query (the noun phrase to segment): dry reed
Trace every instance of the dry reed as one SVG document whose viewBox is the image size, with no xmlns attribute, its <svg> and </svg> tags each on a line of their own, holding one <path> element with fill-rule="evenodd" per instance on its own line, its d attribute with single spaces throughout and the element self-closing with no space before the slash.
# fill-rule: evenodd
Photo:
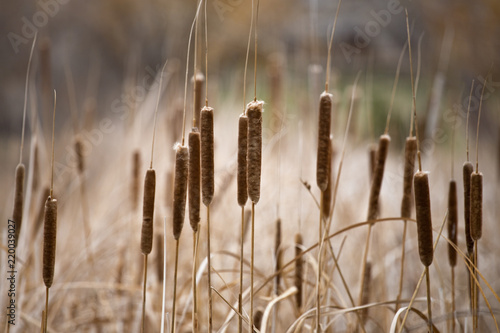
<svg viewBox="0 0 500 333">
<path fill-rule="evenodd" d="M 174 194 L 173 217 L 173 231 L 174 239 L 178 240 L 181 234 L 184 222 L 188 179 L 188 167 L 189 155 L 188 148 L 177 144 L 176 151 L 176 156 L 174 182 Z"/>
<path fill-rule="evenodd" d="M 25 168 L 24 164 L 20 163 L 16 166 L 15 179 L 15 188 L 14 205 L 12 217 L 15 224 L 15 247 L 17 247 L 22 224 L 23 211 L 24 201 L 24 186 L 25 172 Z"/>
<path fill-rule="evenodd" d="M 325 191 L 328 185 L 329 171 L 328 173 L 330 142 L 331 112 L 332 112 L 332 94 L 325 92 L 323 92 L 320 97 L 318 123 L 318 137 L 317 158 L 316 173 L 317 185 L 322 192 Z"/>
<path fill-rule="evenodd" d="M 422 264 L 427 267 L 431 265 L 433 260 L 433 239 L 432 230 L 431 207 L 429 189 L 428 174 L 425 172 L 417 171 L 414 176 L 415 202 L 417 222 L 418 242 L 419 254 Z"/>
<path fill-rule="evenodd" d="M 248 162 L 247 176 L 248 196 L 253 203 L 258 203 L 260 196 L 261 169 L 262 159 L 262 115 L 264 102 L 260 101 L 253 101 L 248 104 L 246 113 L 248 117 L 248 138 L 247 164 Z"/>
<path fill-rule="evenodd" d="M 247 148 L 248 140 L 248 117 L 243 114 L 239 116 L 238 129 L 238 150 L 237 173 L 237 196 L 238 204 L 243 207 L 246 203 L 248 199 L 247 174 L 247 156 L 248 146 Z"/>
<path fill-rule="evenodd" d="M 214 133 L 213 129 L 214 119 L 214 112 L 212 107 L 203 107 L 201 111 L 200 127 L 201 129 L 201 171 L 202 193 L 202 201 L 205 206 L 211 205 L 214 195 Z"/>
<path fill-rule="evenodd" d="M 200 219 L 200 134 L 196 128 L 193 128 L 188 137 L 189 152 L 188 173 L 188 188 L 189 210 L 189 218 L 191 227 L 194 233 L 198 231 Z"/>
</svg>

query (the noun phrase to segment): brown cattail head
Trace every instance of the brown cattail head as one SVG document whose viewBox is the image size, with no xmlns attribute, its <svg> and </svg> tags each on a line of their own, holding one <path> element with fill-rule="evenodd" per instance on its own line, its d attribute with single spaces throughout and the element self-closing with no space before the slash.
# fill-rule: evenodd
<svg viewBox="0 0 500 333">
<path fill-rule="evenodd" d="M 138 205 L 140 188 L 139 189 L 140 183 L 140 172 L 141 156 L 139 151 L 136 149 L 133 153 L 132 160 L 132 175 L 131 194 L 132 206 L 134 210 L 136 210 Z"/>
<path fill-rule="evenodd" d="M 81 138 L 77 137 L 75 141 L 75 151 L 77 159 L 77 163 L 78 171 L 81 175 L 84 171 L 84 163 L 83 144 Z"/>
<path fill-rule="evenodd" d="M 302 246 L 303 242 L 302 235 L 298 232 L 295 236 L 295 255 L 296 259 L 295 270 L 295 279 L 294 277 L 295 286 L 298 291 L 296 295 L 296 304 L 298 309 L 300 309 L 302 305 L 302 300 L 303 278 L 303 269 Z"/>
<path fill-rule="evenodd" d="M 318 137 L 317 160 L 316 177 L 318 186 L 321 191 L 325 191 L 328 185 L 328 167 L 330 139 L 331 116 L 332 108 L 332 95 L 326 92 L 323 92 L 320 97 L 319 110 Z"/>
<path fill-rule="evenodd" d="M 163 259 L 164 254 L 164 250 L 163 237 L 161 234 L 157 234 L 155 238 L 156 238 L 155 242 L 156 242 L 156 271 L 158 279 L 159 282 L 163 282 L 164 277 L 163 273 L 164 257 Z"/>
<path fill-rule="evenodd" d="M 380 136 L 379 143 L 376 156 L 376 164 L 375 169 L 373 173 L 373 177 L 370 190 L 369 203 L 368 215 L 367 220 L 373 220 L 377 218 L 378 213 L 379 197 L 381 189 L 384 172 L 385 164 L 387 157 L 390 142 L 390 138 L 388 134 L 384 134 Z"/>
<path fill-rule="evenodd" d="M 416 137 L 406 137 L 405 152 L 404 172 L 403 181 L 403 196 L 401 206 L 401 217 L 406 218 L 411 218 L 412 202 L 413 202 L 412 193 L 413 178 L 415 163 L 415 158 L 417 150 L 417 144 Z"/>
<path fill-rule="evenodd" d="M 46 201 L 45 205 L 44 220 L 44 230 L 43 253 L 43 277 L 44 283 L 47 288 L 50 288 L 53 282 L 55 262 L 56 247 L 57 225 L 57 200 L 52 198 L 49 196 Z"/>
<path fill-rule="evenodd" d="M 238 154 L 237 177 L 237 197 L 239 206 L 244 206 L 248 199 L 247 176 L 247 154 L 248 146 L 247 148 L 248 126 L 248 117 L 243 114 L 239 116 L 238 131 Z"/>
<path fill-rule="evenodd" d="M 418 240 L 420 260 L 424 266 L 431 266 L 433 259 L 433 243 L 432 226 L 431 213 L 430 198 L 428 176 L 427 172 L 417 171 L 414 176 L 415 203 L 417 224 Z"/>
<path fill-rule="evenodd" d="M 188 137 L 189 153 L 189 168 L 188 172 L 189 180 L 188 178 L 189 214 L 190 224 L 194 232 L 198 232 L 198 227 L 200 220 L 200 134 L 197 128 L 193 128 Z"/>
<path fill-rule="evenodd" d="M 247 159 L 248 163 L 247 176 L 248 196 L 253 203 L 257 203 L 260 198 L 261 166 L 262 160 L 262 123 L 263 101 L 253 101 L 248 104 L 246 113 L 248 117 L 248 146 Z"/>
<path fill-rule="evenodd" d="M 213 108 L 207 107 L 203 107 L 201 111 L 201 169 L 202 191 L 202 201 L 205 206 L 209 206 L 213 200 L 214 194 L 214 124 L 214 113 Z"/>
<path fill-rule="evenodd" d="M 483 178 L 482 173 L 478 172 L 473 172 L 471 175 L 471 191 L 470 204 L 471 202 L 470 211 L 470 228 L 471 237 L 474 241 L 478 241 L 482 235 L 482 192 Z"/>
<path fill-rule="evenodd" d="M 452 179 L 449 184 L 448 203 L 448 237 L 451 243 L 453 243 L 456 247 L 457 243 L 457 230 L 458 216 L 457 195 L 457 191 L 456 182 Z M 457 258 L 457 252 L 450 243 L 448 246 L 448 254 L 449 262 L 452 267 L 456 266 Z"/>
<path fill-rule="evenodd" d="M 152 249 L 153 231 L 154 204 L 155 196 L 156 175 L 154 169 L 148 169 L 146 175 L 144 183 L 143 220 L 141 236 L 141 249 L 142 253 L 146 255 L 150 253 Z"/>
<path fill-rule="evenodd" d="M 471 236 L 471 228 L 470 224 L 471 210 L 471 175 L 474 169 L 473 165 L 469 162 L 465 162 L 463 166 L 463 175 L 464 197 L 464 213 L 465 229 L 466 243 L 468 254 L 473 254 L 474 242 Z"/>
<path fill-rule="evenodd" d="M 15 181 L 15 192 L 13 213 L 12 217 L 15 224 L 15 246 L 17 247 L 19 237 L 21 228 L 23 214 L 24 194 L 23 195 L 24 190 L 25 168 L 24 164 L 21 163 L 16 166 Z"/>
<path fill-rule="evenodd" d="M 176 156 L 174 178 L 174 192 L 173 215 L 173 231 L 174 239 L 178 240 L 181 234 L 184 222 L 185 214 L 187 190 L 188 178 L 188 170 L 189 154 L 188 147 L 179 144 L 175 146 Z"/>
<path fill-rule="evenodd" d="M 281 269 L 282 265 L 281 260 L 282 255 L 280 254 L 282 253 L 281 249 L 282 239 L 281 220 L 279 217 L 276 222 L 275 246 L 275 254 L 276 258 L 275 265 L 275 271 L 277 272 Z M 276 280 L 275 278 L 276 283 L 275 288 L 276 295 L 278 294 L 281 277 L 281 273 L 280 273 L 276 275 Z"/>
<path fill-rule="evenodd" d="M 323 207 L 322 205 L 323 212 L 323 216 L 326 220 L 329 217 L 331 206 L 333 194 L 333 172 L 332 167 L 334 151 L 333 150 L 333 138 L 330 138 L 329 152 L 328 167 L 328 185 L 326 189 L 323 193 Z"/>
</svg>

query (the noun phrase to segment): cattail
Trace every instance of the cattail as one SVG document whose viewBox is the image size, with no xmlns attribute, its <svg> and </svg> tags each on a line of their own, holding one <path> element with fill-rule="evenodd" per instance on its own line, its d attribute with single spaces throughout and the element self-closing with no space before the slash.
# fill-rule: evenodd
<svg viewBox="0 0 500 333">
<path fill-rule="evenodd" d="M 44 219 L 45 203 L 46 199 L 50 194 L 50 189 L 48 186 L 43 189 L 41 197 L 39 202 L 40 204 L 39 209 L 36 215 L 35 216 L 35 220 L 34 227 L 32 230 L 32 236 L 33 238 L 37 235 L 40 228 Z"/>
<path fill-rule="evenodd" d="M 376 158 L 377 160 L 374 172 L 370 190 L 369 204 L 368 215 L 368 220 L 373 220 L 377 218 L 378 213 L 378 209 L 379 197 L 384 173 L 385 163 L 387 156 L 390 142 L 390 138 L 386 133 L 380 136 L 378 149 L 377 151 Z"/>
<path fill-rule="evenodd" d="M 456 247 L 457 243 L 457 230 L 458 216 L 457 195 L 457 191 L 456 182 L 452 179 L 449 184 L 448 203 L 448 237 L 451 243 L 453 243 Z M 449 262 L 452 267 L 456 266 L 457 258 L 457 252 L 450 243 L 448 249 L 448 254 Z"/>
<path fill-rule="evenodd" d="M 138 205 L 139 200 L 140 182 L 139 178 L 140 172 L 141 156 L 139 151 L 135 150 L 132 157 L 132 181 L 131 190 L 132 206 L 134 210 L 136 210 Z"/>
<path fill-rule="evenodd" d="M 201 131 L 201 162 L 202 196 L 202 201 L 205 206 L 209 206 L 213 200 L 214 192 L 214 142 L 213 121 L 214 117 L 213 112 L 213 108 L 207 107 L 203 107 L 201 111 L 201 117 L 200 121 Z"/>
<path fill-rule="evenodd" d="M 184 146 L 178 145 L 176 147 L 176 154 L 174 186 L 173 222 L 173 233 L 175 241 L 179 239 L 183 227 L 185 215 L 186 201 L 188 178 L 188 167 L 189 155 L 188 148 Z"/>
<path fill-rule="evenodd" d="M 155 241 L 157 245 L 155 246 L 156 250 L 156 271 L 158 279 L 158 281 L 162 282 L 164 278 L 163 271 L 164 260 L 163 256 L 164 252 L 163 236 L 161 234 L 157 234 L 155 238 L 157 239 Z"/>
<path fill-rule="evenodd" d="M 44 220 L 44 230 L 43 253 L 43 277 L 44 283 L 47 288 L 50 288 L 53 282 L 55 261 L 56 247 L 57 225 L 57 200 L 52 198 L 49 196 L 46 201 L 45 205 Z"/>
<path fill-rule="evenodd" d="M 78 171 L 81 175 L 84 171 L 84 161 L 83 150 L 83 146 L 82 142 L 80 138 L 77 138 L 75 141 L 75 151 L 77 158 L 77 163 Z"/>
<path fill-rule="evenodd" d="M 248 152 L 247 159 L 248 163 L 247 176 L 248 196 L 253 203 L 257 203 L 260 198 L 261 165 L 262 159 L 262 123 L 263 101 L 254 101 L 247 104 L 248 128 Z"/>
<path fill-rule="evenodd" d="M 401 217 L 406 218 L 411 218 L 412 202 L 412 192 L 413 178 L 415 162 L 415 158 L 417 150 L 417 142 L 415 137 L 406 137 L 405 152 L 404 172 L 403 185 L 403 195 L 401 207 Z"/>
<path fill-rule="evenodd" d="M 482 234 L 482 188 L 483 180 L 482 173 L 478 172 L 474 172 L 471 174 L 470 211 L 470 234 L 473 241 L 477 241 L 481 238 Z"/>
<path fill-rule="evenodd" d="M 203 85 L 205 78 L 203 74 L 201 73 L 197 73 L 193 79 L 194 91 L 194 100 L 195 120 L 196 124 L 200 124 L 200 114 L 202 99 L 202 95 Z"/>
<path fill-rule="evenodd" d="M 415 203 L 417 224 L 418 240 L 419 253 L 422 264 L 427 267 L 430 266 L 433 260 L 433 242 L 432 227 L 431 212 L 429 188 L 428 176 L 427 172 L 417 171 L 414 176 Z"/>
<path fill-rule="evenodd" d="M 19 237 L 21 228 L 23 213 L 23 209 L 24 197 L 23 192 L 24 186 L 25 170 L 25 165 L 21 163 L 16 166 L 15 181 L 15 192 L 13 214 L 12 216 L 15 223 L 15 246 L 17 247 Z"/>
<path fill-rule="evenodd" d="M 154 207 L 155 193 L 156 175 L 154 169 L 148 169 L 146 175 L 144 183 L 143 210 L 143 220 L 141 238 L 141 250 L 144 255 L 148 255 L 152 251 L 153 231 L 153 225 Z"/>
<path fill-rule="evenodd" d="M 470 224 L 471 210 L 471 175 L 474 169 L 472 163 L 466 161 L 463 166 L 463 173 L 464 195 L 464 213 L 465 227 L 466 243 L 468 254 L 473 254 L 474 242 L 471 236 L 471 228 Z"/>
<path fill-rule="evenodd" d="M 320 97 L 319 112 L 318 142 L 317 155 L 317 164 L 316 171 L 317 185 L 321 191 L 325 191 L 328 185 L 328 167 L 330 139 L 331 116 L 332 106 L 332 95 L 326 92 L 323 92 Z"/>
<path fill-rule="evenodd" d="M 238 155 L 237 178 L 237 194 L 238 204 L 243 207 L 248 199 L 247 178 L 247 154 L 248 118 L 246 115 L 242 114 L 239 118 L 238 129 Z"/>
<path fill-rule="evenodd" d="M 322 205 L 323 212 L 323 216 L 326 218 L 330 217 L 329 216 L 331 207 L 333 191 L 333 172 L 332 168 L 333 154 L 334 154 L 333 149 L 333 140 L 334 139 L 330 138 L 329 150 L 328 169 L 328 185 L 326 189 L 323 193 L 323 207 Z"/>
<path fill-rule="evenodd" d="M 282 239 L 281 220 L 279 217 L 276 222 L 275 246 L 275 257 L 276 255 L 275 262 L 275 271 L 278 272 L 281 268 L 282 264 L 281 263 L 281 247 Z M 276 275 L 275 295 L 276 294 L 277 296 L 279 292 L 279 288 L 281 277 L 281 273 L 280 273 Z"/>
<path fill-rule="evenodd" d="M 302 235 L 298 232 L 295 236 L 295 255 L 296 259 L 295 268 L 295 280 L 294 278 L 295 286 L 298 291 L 296 295 L 296 304 L 298 309 L 300 309 L 302 305 L 302 300 L 303 278 L 303 269 L 302 246 L 303 242 Z"/>
<path fill-rule="evenodd" d="M 369 304 L 370 298 L 370 292 L 371 288 L 370 288 L 373 282 L 371 279 L 372 279 L 372 267 L 371 262 L 367 262 L 365 267 L 362 290 L 362 303 L 360 304 Z M 368 314 L 368 308 L 366 308 L 361 311 L 361 317 L 363 321 L 365 320 Z"/>
<path fill-rule="evenodd" d="M 197 232 L 200 219 L 200 134 L 197 128 L 193 128 L 192 132 L 189 133 L 188 141 L 189 149 L 189 167 L 188 174 L 189 178 L 188 181 L 189 203 L 189 214 L 190 224 L 194 232 Z"/>
</svg>

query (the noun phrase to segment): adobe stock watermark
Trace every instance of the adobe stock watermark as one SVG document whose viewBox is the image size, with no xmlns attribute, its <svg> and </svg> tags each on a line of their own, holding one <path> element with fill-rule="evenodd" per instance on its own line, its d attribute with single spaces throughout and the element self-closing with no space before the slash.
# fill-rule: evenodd
<svg viewBox="0 0 500 333">
<path fill-rule="evenodd" d="M 58 14 L 62 5 L 68 4 L 71 0 L 39 0 L 37 3 L 37 10 L 30 19 L 25 16 L 21 17 L 22 26 L 19 33 L 13 32 L 12 31 L 7 34 L 7 37 L 16 55 L 19 51 L 21 46 L 29 43 L 34 37 L 37 31 L 47 25 L 50 19 Z"/>
<path fill-rule="evenodd" d="M 353 41 L 353 45 L 345 42 L 340 43 L 340 48 L 348 64 L 351 63 L 353 56 L 360 53 L 362 49 L 368 47 L 372 40 L 379 36 L 383 28 L 386 28 L 392 21 L 393 17 L 402 13 L 404 9 L 399 0 L 388 0 L 386 9 L 382 9 L 378 11 L 372 10 L 370 11 L 370 15 L 373 19 L 367 22 L 363 27 L 355 26 L 353 29 L 355 33 Z"/>
<path fill-rule="evenodd" d="M 230 13 L 232 12 L 245 1 L 243 0 L 217 0 L 213 1 L 213 7 L 216 12 L 219 19 L 222 23 L 225 19 L 225 14 L 229 12 Z"/>
</svg>

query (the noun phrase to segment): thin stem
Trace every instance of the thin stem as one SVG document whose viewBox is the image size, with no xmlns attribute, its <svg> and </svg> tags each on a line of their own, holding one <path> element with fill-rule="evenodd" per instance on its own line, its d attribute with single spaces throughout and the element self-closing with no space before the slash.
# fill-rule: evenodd
<svg viewBox="0 0 500 333">
<path fill-rule="evenodd" d="M 252 202 L 251 215 L 251 256 L 250 279 L 250 304 L 249 333 L 253 333 L 254 320 L 253 316 L 254 312 L 254 232 L 255 222 L 254 224 L 255 218 L 255 204 L 256 203 Z"/>
<path fill-rule="evenodd" d="M 207 0 L 205 0 L 205 6 L 204 10 L 205 22 L 204 20 L 205 26 L 205 89 L 206 95 L 205 104 L 208 108 L 208 33 L 207 12 Z"/>
<path fill-rule="evenodd" d="M 198 332 L 198 322 L 197 289 L 196 275 L 197 261 L 197 255 L 199 235 L 199 231 L 195 231 L 197 232 L 193 232 L 193 254 L 192 277 L 193 299 L 193 307 L 192 322 L 193 332 Z"/>
<path fill-rule="evenodd" d="M 53 195 L 53 190 L 54 170 L 54 144 L 55 138 L 54 140 L 55 126 L 55 116 L 56 108 L 57 94 L 55 88 L 54 91 L 54 105 L 53 112 L 52 141 L 52 147 L 51 166 L 51 176 L 50 195 L 51 199 Z"/>
<path fill-rule="evenodd" d="M 257 0 L 256 16 L 255 21 L 255 28 L 254 26 L 255 32 L 255 38 L 254 57 L 254 101 L 257 101 L 257 94 L 256 90 L 257 84 L 257 55 L 258 37 L 258 33 L 257 29 L 258 17 L 260 0 Z"/>
<path fill-rule="evenodd" d="M 407 9 L 405 8 L 406 17 L 407 33 L 409 52 L 410 63 L 411 83 L 412 88 L 413 112 L 413 118 L 415 126 L 416 137 L 418 162 L 419 164 L 419 171 L 423 170 L 422 169 L 421 159 L 420 152 L 420 148 L 418 130 L 418 122 L 416 110 L 416 94 L 415 90 L 413 74 L 412 55 L 411 47 L 410 32 Z M 412 135 L 412 130 L 413 126 L 411 126 L 410 133 L 410 138 Z"/>
<path fill-rule="evenodd" d="M 159 104 L 161 93 L 162 88 L 163 74 L 165 67 L 168 62 L 168 59 L 163 66 L 161 71 L 160 74 L 160 79 L 158 92 L 156 104 L 154 117 L 153 134 L 152 141 L 151 154 L 150 169 L 153 169 L 153 157 L 155 138 L 155 132 L 157 120 L 157 116 Z"/>
<path fill-rule="evenodd" d="M 193 105 L 192 124 L 192 128 L 196 127 L 196 94 L 196 90 L 197 82 L 196 84 L 197 69 L 198 47 L 198 25 L 199 27 L 198 15 L 196 15 L 195 22 L 196 22 L 195 27 L 195 31 L 194 36 L 195 34 L 194 49 L 193 71 Z M 199 0 L 199 4 L 201 4 L 202 0 Z"/>
<path fill-rule="evenodd" d="M 161 326 L 161 333 L 164 333 L 165 327 L 165 322 L 166 300 L 166 274 L 167 246 L 167 226 L 166 217 L 164 217 L 164 234 L 163 243 L 164 241 L 163 248 L 163 280 L 162 301 L 162 305 Z"/>
<path fill-rule="evenodd" d="M 427 265 L 425 268 L 426 281 L 427 293 L 427 297 L 428 317 L 428 328 L 430 333 L 432 333 L 433 332 L 432 317 L 431 303 L 430 290 L 430 279 L 429 268 Z"/>
<path fill-rule="evenodd" d="M 148 255 L 144 253 L 143 279 L 143 286 L 142 309 L 141 328 L 141 333 L 145 333 L 145 314 L 146 298 L 146 294 L 147 274 L 147 261 Z"/>
<path fill-rule="evenodd" d="M 179 239 L 177 239 L 176 242 L 175 254 L 174 275 L 174 286 L 172 304 L 172 314 L 171 329 L 171 333 L 175 333 L 176 315 L 175 310 L 176 312 L 176 300 L 177 282 L 178 264 L 179 244 Z"/>
<path fill-rule="evenodd" d="M 478 325 L 478 285 L 477 283 L 473 283 L 473 296 L 474 294 L 473 301 L 473 331 L 474 333 L 477 331 Z M 478 254 L 478 242 L 477 239 L 474 243 L 474 254 L 473 265 L 474 263 L 473 273 L 475 278 L 473 279 L 477 280 Z"/>
<path fill-rule="evenodd" d="M 455 290 L 455 277 L 454 268 L 452 265 L 451 270 L 451 275 L 452 301 L 452 327 L 451 331 L 454 332 L 455 332 Z"/>
<path fill-rule="evenodd" d="M 471 102 L 473 89 L 475 81 L 473 79 L 472 81 L 469 98 L 467 114 L 466 123 L 466 149 L 467 161 L 469 161 L 469 121 Z"/>
<path fill-rule="evenodd" d="M 478 171 L 478 167 L 479 151 L 478 149 L 479 135 L 480 119 L 482 106 L 483 96 L 484 92 L 487 82 L 484 82 L 482 89 L 480 100 L 479 110 L 478 115 L 477 125 L 476 138 L 476 174 Z"/>
<path fill-rule="evenodd" d="M 212 324 L 213 326 L 212 319 L 212 305 L 213 307 L 212 300 L 212 294 L 211 273 L 212 271 L 211 260 L 210 227 L 210 206 L 207 206 L 207 256 L 208 272 L 207 276 L 208 280 L 208 297 L 209 305 L 208 309 L 209 313 L 208 318 L 208 324 L 209 330 L 208 332 L 212 333 Z"/>
<path fill-rule="evenodd" d="M 242 333 L 242 306 L 243 284 L 243 265 L 244 243 L 244 206 L 242 206 L 241 209 L 241 220 L 240 243 L 240 269 L 239 284 L 238 307 L 239 316 L 238 317 L 238 333 Z"/>
<path fill-rule="evenodd" d="M 328 92 L 330 75 L 331 59 L 331 51 L 333 42 L 333 38 L 335 31 L 338 17 L 342 0 L 339 0 L 337 7 L 331 34 L 330 37 L 328 48 L 327 63 L 326 73 L 325 92 Z"/>
<path fill-rule="evenodd" d="M 22 135 L 21 136 L 20 155 L 19 164 L 23 163 L 22 162 L 22 159 L 24 142 L 25 124 L 26 116 L 27 102 L 28 86 L 30 70 L 32 59 L 35 44 L 37 39 L 37 36 L 38 30 L 35 34 L 32 45 L 29 58 L 27 69 L 25 84 L 24 104 L 23 109 Z"/>
<path fill-rule="evenodd" d="M 46 332 L 47 332 L 47 328 L 48 310 L 49 292 L 49 287 L 46 287 L 45 307 L 45 309 L 44 316 L 45 314 L 44 321 L 44 326 L 43 331 Z"/>
<path fill-rule="evenodd" d="M 372 224 L 369 224 L 368 229 L 367 235 L 365 243 L 365 248 L 363 256 L 362 266 L 360 288 L 358 302 L 359 305 L 364 305 L 362 304 L 363 300 L 363 291 L 365 280 L 365 276 L 366 266 L 370 244 L 372 229 Z"/>
<path fill-rule="evenodd" d="M 245 62 L 244 74 L 243 83 L 243 109 L 245 113 L 246 111 L 246 80 L 248 64 L 250 45 L 253 28 L 253 24 L 254 18 L 253 20 L 254 10 L 254 0 L 252 0 L 251 5 L 252 3 L 251 18 L 250 27 L 249 32 Z"/>
<path fill-rule="evenodd" d="M 407 221 L 405 218 L 404 222 L 403 233 L 402 241 L 401 262 L 400 275 L 400 279 L 398 293 L 396 300 L 396 311 L 399 309 L 399 305 L 402 293 L 403 285 L 404 268 L 405 258 L 405 245 L 406 241 L 407 225 Z"/>
<path fill-rule="evenodd" d="M 324 192 L 322 190 L 320 200 L 320 212 L 319 216 L 318 237 L 318 268 L 316 284 L 316 333 L 320 333 L 321 331 L 320 321 L 321 315 L 321 295 L 320 291 L 321 277 L 322 266 L 321 264 L 323 244 L 323 216 L 324 196 Z"/>
<path fill-rule="evenodd" d="M 390 106 L 386 121 L 386 125 L 385 129 L 384 134 L 388 134 L 389 127 L 395 96 L 397 87 L 399 79 L 400 74 L 400 70 L 404 54 L 407 47 L 407 43 L 406 42 L 401 52 L 398 62 L 396 74 L 394 82 L 392 91 L 391 98 Z"/>
</svg>

